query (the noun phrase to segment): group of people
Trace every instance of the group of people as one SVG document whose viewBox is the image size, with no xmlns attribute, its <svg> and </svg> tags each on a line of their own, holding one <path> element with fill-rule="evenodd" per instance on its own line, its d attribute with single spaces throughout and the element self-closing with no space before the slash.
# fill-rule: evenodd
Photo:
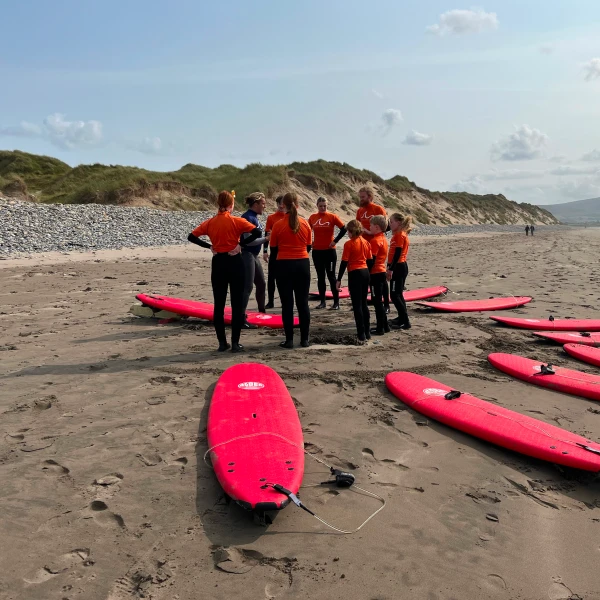
<svg viewBox="0 0 600 600">
<path fill-rule="evenodd" d="M 528 236 L 530 232 L 533 237 L 535 229 L 535 228 L 533 224 L 531 225 L 526 225 L 525 230 L 526 236 Z"/>
<path fill-rule="evenodd" d="M 407 259 L 412 218 L 395 213 L 388 219 L 386 209 L 374 202 L 373 190 L 367 186 L 358 191 L 360 204 L 355 218 L 345 225 L 339 216 L 329 211 L 326 198 L 317 199 L 317 212 L 306 220 L 298 214 L 298 195 L 293 191 L 276 198 L 277 211 L 269 215 L 263 233 L 258 218 L 266 210 L 266 196 L 259 191 L 246 197 L 247 211 L 240 217 L 233 216 L 235 193 L 224 191 L 218 195 L 218 214 L 198 225 L 188 236 L 188 241 L 213 251 L 211 275 L 214 303 L 214 325 L 219 344 L 218 351 L 241 352 L 240 337 L 242 329 L 254 327 L 246 320 L 246 310 L 254 287 L 259 313 L 274 308 L 275 288 L 279 294 L 285 339 L 279 346 L 290 349 L 294 347 L 294 305 L 298 313 L 301 347 L 309 347 L 310 314 L 309 301 L 311 276 L 309 256 L 311 252 L 317 276 L 319 305 L 315 309 L 325 309 L 328 282 L 333 300 L 330 310 L 339 310 L 339 299 L 344 273 L 348 270 L 348 288 L 356 325 L 358 344 L 363 345 L 374 335 L 384 335 L 394 328 L 407 330 L 411 327 L 403 295 L 408 270 Z M 231 304 L 231 345 L 226 340 L 224 314 L 228 290 Z M 349 238 L 344 245 L 340 265 L 336 276 L 337 253 L 336 246 L 346 234 Z M 376 327 L 371 329 L 368 301 L 369 293 L 375 310 Z M 268 277 L 266 281 L 260 258 L 261 248 L 264 262 L 268 263 Z M 391 301 L 399 315 L 388 322 Z M 385 235 L 388 230 L 392 232 L 390 243 Z"/>
</svg>

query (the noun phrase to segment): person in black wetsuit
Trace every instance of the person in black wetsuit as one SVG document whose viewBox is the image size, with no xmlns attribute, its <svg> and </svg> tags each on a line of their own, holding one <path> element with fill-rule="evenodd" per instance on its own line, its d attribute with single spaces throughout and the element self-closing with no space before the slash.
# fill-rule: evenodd
<svg viewBox="0 0 600 600">
<path fill-rule="evenodd" d="M 242 260 L 244 264 L 245 274 L 245 286 L 243 300 L 243 310 L 245 316 L 253 287 L 256 287 L 256 299 L 258 307 L 258 312 L 265 313 L 265 295 L 266 287 L 264 273 L 259 257 L 262 244 L 266 241 L 265 238 L 261 238 L 242 248 Z M 263 193 L 259 192 L 255 192 L 245 199 L 248 209 L 241 217 L 245 219 L 257 227 L 261 227 L 257 217 L 263 214 L 266 204 L 266 199 Z M 246 318 L 242 327 L 249 329 L 254 329 L 257 325 L 250 325 Z M 243 234 L 243 237 L 248 234 Z"/>
<path fill-rule="evenodd" d="M 530 229 L 529 225 L 526 225 L 525 230 L 526 236 L 530 235 L 529 234 Z"/>
<path fill-rule="evenodd" d="M 217 215 L 203 222 L 189 234 L 188 241 L 211 250 L 213 254 L 211 269 L 211 279 L 214 302 L 214 325 L 219 344 L 218 351 L 222 352 L 230 348 L 232 352 L 240 352 L 244 348 L 239 342 L 244 317 L 243 299 L 245 276 L 240 249 L 261 236 L 261 230 L 245 219 L 232 216 L 234 205 L 234 197 L 231 192 L 223 191 L 218 195 L 218 211 Z M 224 314 L 228 288 L 230 292 L 232 315 L 231 347 L 227 342 L 225 333 Z M 206 235 L 213 245 L 199 238 Z M 247 237 L 240 241 L 240 236 L 245 233 L 250 233 Z"/>
</svg>

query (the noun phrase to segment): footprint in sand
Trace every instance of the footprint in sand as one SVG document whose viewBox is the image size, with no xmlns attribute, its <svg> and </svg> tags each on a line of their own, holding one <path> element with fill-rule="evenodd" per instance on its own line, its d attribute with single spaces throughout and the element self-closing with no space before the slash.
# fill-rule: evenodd
<svg viewBox="0 0 600 600">
<path fill-rule="evenodd" d="M 560 581 L 560 578 L 555 578 L 555 582 L 552 584 L 548 590 L 548 598 L 551 600 L 567 600 L 573 597 L 573 592 L 565 585 Z"/>
<path fill-rule="evenodd" d="M 47 459 L 42 464 L 42 470 L 59 475 L 60 476 L 67 475 L 71 472 L 69 469 L 61 465 L 57 462 L 51 459 Z"/>
<path fill-rule="evenodd" d="M 137 458 L 139 458 L 142 463 L 147 466 L 154 466 L 162 462 L 162 458 L 157 454 L 148 454 L 144 455 L 140 454 L 136 454 Z"/>
<path fill-rule="evenodd" d="M 25 583 L 32 585 L 40 584 L 78 565 L 88 566 L 94 563 L 89 559 L 90 551 L 88 548 L 79 548 L 62 555 L 53 560 L 37 571 L 31 576 L 24 579 Z"/>
<path fill-rule="evenodd" d="M 86 519 L 92 519 L 102 527 L 125 528 L 125 522 L 121 516 L 108 510 L 108 506 L 103 500 L 93 500 L 90 504 L 83 518 Z"/>
</svg>

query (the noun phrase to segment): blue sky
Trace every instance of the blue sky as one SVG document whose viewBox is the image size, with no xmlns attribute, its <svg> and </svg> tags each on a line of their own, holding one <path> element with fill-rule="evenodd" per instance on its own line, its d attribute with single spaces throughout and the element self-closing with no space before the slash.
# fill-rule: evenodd
<svg viewBox="0 0 600 600">
<path fill-rule="evenodd" d="M 292 2 L 269 0 L 174 1 L 106 0 L 101 2 L 22 0 L 2 6 L 2 52 L 0 56 L 0 148 L 53 155 L 71 164 L 99 162 L 136 165 L 157 170 L 177 169 L 188 161 L 209 166 L 255 162 L 273 164 L 322 158 L 373 170 L 387 178 L 399 173 L 430 189 L 504 193 L 511 199 L 544 204 L 600 196 L 600 2 L 596 0 L 499 0 L 475 6 L 458 2 L 391 0 L 307 0 Z"/>
</svg>

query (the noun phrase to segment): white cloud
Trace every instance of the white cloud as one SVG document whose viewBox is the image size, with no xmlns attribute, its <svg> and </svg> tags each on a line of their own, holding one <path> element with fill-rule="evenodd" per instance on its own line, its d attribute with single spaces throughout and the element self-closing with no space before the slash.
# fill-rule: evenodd
<svg viewBox="0 0 600 600">
<path fill-rule="evenodd" d="M 594 79 L 600 79 L 600 58 L 594 58 L 584 65 L 584 70 L 586 71 L 585 80 L 590 81 Z"/>
<path fill-rule="evenodd" d="M 406 145 L 423 146 L 431 144 L 433 140 L 433 136 L 428 134 L 422 133 L 412 130 L 405 138 L 402 143 Z"/>
<path fill-rule="evenodd" d="M 382 93 L 375 89 L 372 89 L 372 94 L 379 99 L 384 99 L 384 95 Z"/>
<path fill-rule="evenodd" d="M 41 126 L 25 121 L 18 126 L 8 127 L 0 129 L 0 134 L 17 137 L 33 137 L 45 139 L 61 149 L 72 149 L 95 145 L 102 140 L 102 124 L 98 121 L 93 120 L 87 121 L 66 121 L 64 116 L 58 112 L 45 118 Z"/>
<path fill-rule="evenodd" d="M 600 177 L 596 176 L 575 180 L 562 182 L 558 184 L 557 189 L 561 196 L 568 199 L 579 200 L 600 197 Z"/>
<path fill-rule="evenodd" d="M 584 161 L 593 162 L 600 162 L 600 150 L 594 149 L 594 150 L 582 156 L 582 160 Z"/>
<path fill-rule="evenodd" d="M 544 54 L 551 54 L 556 50 L 555 46 L 550 44 L 548 44 L 540 46 L 539 51 Z"/>
<path fill-rule="evenodd" d="M 532 128 L 527 125 L 521 125 L 520 127 L 516 127 L 514 132 L 507 137 L 493 144 L 491 150 L 491 156 L 492 160 L 497 161 L 501 160 L 508 161 L 531 160 L 540 156 L 544 147 L 548 140 L 548 136 L 540 131 Z"/>
<path fill-rule="evenodd" d="M 383 123 L 383 132 L 385 136 L 391 131 L 393 127 L 399 124 L 404 120 L 400 111 L 396 109 L 386 109 L 382 114 L 381 118 Z"/>
<path fill-rule="evenodd" d="M 548 172 L 550 173 L 548 174 L 560 176 L 571 175 L 592 175 L 600 172 L 600 166 L 560 166 Z"/>
<path fill-rule="evenodd" d="M 543 175 L 543 172 L 531 170 L 521 170 L 517 169 L 499 170 L 492 169 L 492 170 L 479 176 L 482 180 L 487 181 L 513 180 L 534 178 Z"/>
<path fill-rule="evenodd" d="M 557 163 L 563 163 L 567 162 L 567 157 L 564 155 L 555 155 L 555 156 L 548 158 L 548 162 Z"/>
<path fill-rule="evenodd" d="M 440 15 L 439 23 L 427 27 L 425 31 L 441 36 L 449 34 L 462 35 L 460 34 L 476 33 L 497 28 L 499 24 L 496 13 L 487 13 L 483 9 L 475 8 L 477 9 L 465 10 L 457 9 L 446 12 Z"/>
<path fill-rule="evenodd" d="M 141 141 L 135 142 L 130 142 L 126 143 L 126 147 L 141 153 L 151 155 L 159 155 L 164 153 L 163 144 L 160 137 L 144 137 Z"/>
</svg>

